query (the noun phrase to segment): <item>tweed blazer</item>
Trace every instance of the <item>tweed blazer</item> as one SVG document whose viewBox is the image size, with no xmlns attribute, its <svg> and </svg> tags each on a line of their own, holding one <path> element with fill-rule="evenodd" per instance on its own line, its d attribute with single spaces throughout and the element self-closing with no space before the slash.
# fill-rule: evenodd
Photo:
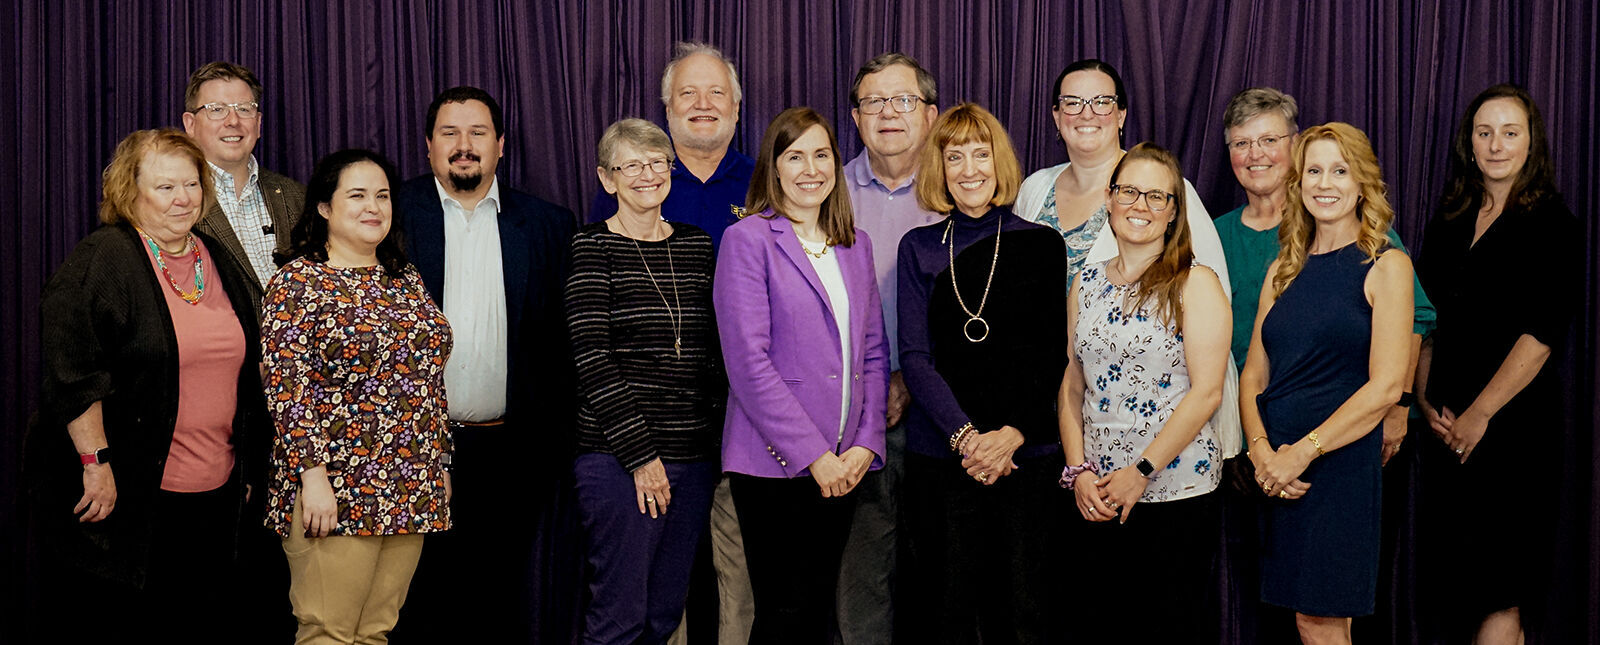
<svg viewBox="0 0 1600 645">
<path fill-rule="evenodd" d="M 271 219 L 277 243 L 276 252 L 288 252 L 290 240 L 290 234 L 304 207 L 305 188 L 294 179 L 258 167 L 258 186 Z M 251 307 L 255 314 L 254 324 L 258 327 L 264 286 L 256 278 L 250 259 L 220 204 L 214 199 L 205 214 L 194 226 L 194 230 L 205 234 L 216 240 L 218 246 L 245 270 L 248 295 Z"/>
<path fill-rule="evenodd" d="M 888 348 L 870 238 L 857 228 L 855 245 L 834 247 L 849 297 L 851 365 L 842 365 L 840 336 L 827 292 L 802 247 L 789 219 L 769 212 L 744 218 L 724 232 L 712 288 L 726 370 L 730 382 L 722 448 L 723 470 L 772 479 L 808 476 L 808 465 L 827 452 L 863 445 L 874 453 L 872 469 L 883 465 L 888 374 Z M 841 378 L 853 379 L 846 426 L 840 441 Z"/>
</svg>

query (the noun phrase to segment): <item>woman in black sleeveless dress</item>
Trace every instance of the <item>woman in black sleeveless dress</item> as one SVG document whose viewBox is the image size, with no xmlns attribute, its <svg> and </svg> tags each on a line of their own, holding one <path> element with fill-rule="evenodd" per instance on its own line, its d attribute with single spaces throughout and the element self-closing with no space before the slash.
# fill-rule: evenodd
<svg viewBox="0 0 1600 645">
<path fill-rule="evenodd" d="M 1258 482 L 1271 498 L 1264 523 L 1262 558 L 1262 601 L 1294 610 L 1301 640 L 1314 643 L 1350 643 L 1350 617 L 1373 612 L 1378 566 L 1382 434 L 1373 431 L 1400 397 L 1407 373 L 1412 316 L 1412 267 L 1405 254 L 1389 247 L 1385 237 L 1393 215 L 1370 143 L 1362 131 L 1341 122 L 1308 128 L 1297 141 L 1282 226 L 1280 254 L 1269 270 L 1240 387 L 1242 419 Z"/>
</svg>

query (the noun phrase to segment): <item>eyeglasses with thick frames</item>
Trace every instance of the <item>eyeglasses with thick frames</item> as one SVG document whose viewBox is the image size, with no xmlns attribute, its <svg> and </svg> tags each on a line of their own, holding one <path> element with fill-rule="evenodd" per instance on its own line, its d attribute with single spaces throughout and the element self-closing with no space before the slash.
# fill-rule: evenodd
<svg viewBox="0 0 1600 645">
<path fill-rule="evenodd" d="M 620 171 L 625 177 L 636 177 L 641 175 L 647 166 L 658 175 L 663 175 L 671 171 L 674 166 L 674 162 L 666 159 L 656 159 L 648 162 L 631 162 L 618 166 L 610 167 L 611 171 Z"/>
<path fill-rule="evenodd" d="M 1130 206 L 1137 202 L 1142 195 L 1145 199 L 1147 204 L 1152 211 L 1161 212 L 1170 206 L 1175 198 L 1174 194 L 1158 189 L 1154 189 L 1147 191 L 1141 191 L 1133 186 L 1125 185 L 1115 185 L 1111 187 L 1114 199 L 1119 205 Z"/>
<path fill-rule="evenodd" d="M 202 114 L 212 121 L 219 121 L 225 119 L 230 110 L 241 119 L 253 119 L 259 116 L 259 104 L 253 101 L 240 103 L 222 103 L 216 102 L 204 104 L 190 111 L 196 114 Z"/>
<path fill-rule="evenodd" d="M 1275 148 L 1279 143 L 1288 139 L 1290 135 L 1282 134 L 1266 134 L 1253 139 L 1235 139 L 1227 143 L 1228 150 L 1235 154 L 1244 154 L 1250 151 L 1252 147 L 1259 146 L 1263 151 Z"/>
<path fill-rule="evenodd" d="M 1117 97 L 1109 95 L 1103 95 L 1087 98 L 1070 95 L 1061 95 L 1056 98 L 1056 106 L 1058 110 L 1068 115 L 1080 115 L 1086 106 L 1096 115 L 1103 116 L 1112 114 L 1117 106 Z"/>
<path fill-rule="evenodd" d="M 892 104 L 895 112 L 900 113 L 908 113 L 914 110 L 923 100 L 920 96 L 912 95 L 902 95 L 889 98 L 872 96 L 860 99 L 857 105 L 858 110 L 863 114 L 870 115 L 875 115 L 882 112 L 886 104 Z"/>
</svg>

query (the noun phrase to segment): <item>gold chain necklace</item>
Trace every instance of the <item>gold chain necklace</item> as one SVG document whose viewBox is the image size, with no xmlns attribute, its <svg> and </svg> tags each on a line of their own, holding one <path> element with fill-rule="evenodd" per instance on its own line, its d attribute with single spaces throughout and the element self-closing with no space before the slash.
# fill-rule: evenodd
<svg viewBox="0 0 1600 645">
<path fill-rule="evenodd" d="M 798 233 L 796 238 L 800 240 L 803 252 L 810 256 L 819 260 L 823 258 L 831 247 L 826 241 L 822 242 L 823 246 L 823 250 L 815 253 L 811 252 L 807 243 L 807 239 L 799 238 Z"/>
<path fill-rule="evenodd" d="M 969 318 L 963 325 L 963 333 L 969 342 L 978 343 L 986 339 L 990 332 L 990 326 L 981 316 L 985 307 L 997 266 L 1003 217 L 997 217 L 997 229 L 991 267 L 977 312 L 970 311 L 960 293 L 956 277 L 954 251 L 955 241 L 953 233 L 956 214 L 952 213 L 944 235 L 948 243 L 949 260 L 952 288 L 959 305 Z M 970 330 L 974 321 L 982 325 L 982 333 L 975 338 Z"/>
<path fill-rule="evenodd" d="M 675 313 L 672 304 L 668 302 L 655 277 L 643 255 L 637 238 L 633 237 L 628 229 L 623 217 L 619 214 L 617 218 L 618 225 L 623 229 L 624 235 L 633 242 L 639 257 L 654 288 L 657 292 L 666 308 L 673 327 L 675 357 L 681 361 L 682 356 L 681 333 L 682 310 L 671 250 L 670 234 L 662 239 L 665 243 L 669 262 L 669 275 L 674 291 L 674 301 L 678 305 Z"/>
</svg>

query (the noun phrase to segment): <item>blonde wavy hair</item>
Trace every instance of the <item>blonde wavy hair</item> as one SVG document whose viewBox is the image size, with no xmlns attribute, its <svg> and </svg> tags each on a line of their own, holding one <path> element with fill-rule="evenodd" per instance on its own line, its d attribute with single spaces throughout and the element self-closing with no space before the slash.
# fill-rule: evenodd
<svg viewBox="0 0 1600 645">
<path fill-rule="evenodd" d="M 1369 139 L 1361 130 L 1347 123 L 1331 122 L 1302 131 L 1293 149 L 1293 171 L 1287 179 L 1287 193 L 1279 233 L 1280 251 L 1278 257 L 1278 268 L 1272 279 L 1273 297 L 1278 297 L 1294 281 L 1305 265 L 1315 228 L 1311 215 L 1304 207 L 1301 183 L 1305 167 L 1305 153 L 1312 143 L 1325 140 L 1335 142 L 1360 190 L 1355 212 L 1361 226 L 1355 244 L 1367 257 L 1368 262 L 1375 261 L 1388 245 L 1386 235 L 1395 214 L 1387 198 L 1387 189 Z"/>
</svg>

